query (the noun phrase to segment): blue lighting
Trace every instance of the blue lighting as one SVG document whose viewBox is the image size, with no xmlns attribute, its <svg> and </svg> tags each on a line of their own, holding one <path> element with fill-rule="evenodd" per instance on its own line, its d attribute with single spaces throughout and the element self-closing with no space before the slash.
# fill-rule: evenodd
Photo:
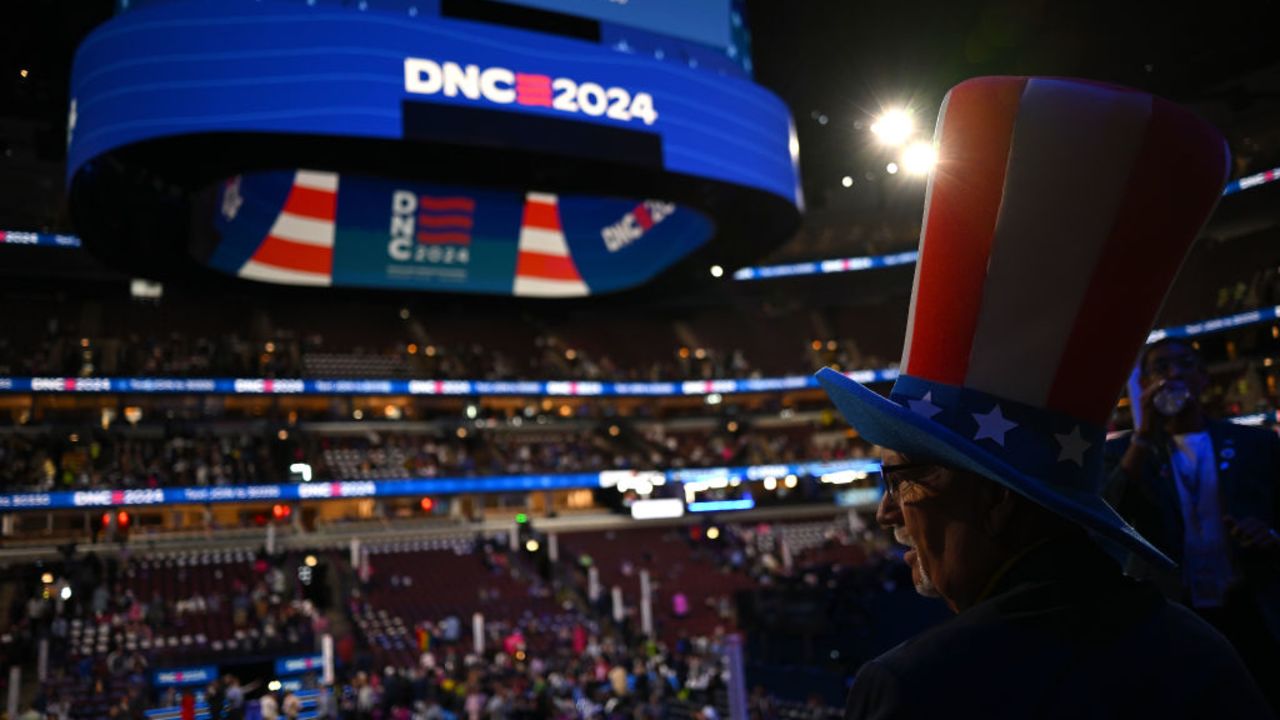
<svg viewBox="0 0 1280 720">
<path fill-rule="evenodd" d="M 696 513 L 701 512 L 720 512 L 749 510 L 755 508 L 755 502 L 752 497 L 748 496 L 744 498 L 736 500 L 728 500 L 700 501 L 687 504 L 688 511 Z"/>
</svg>

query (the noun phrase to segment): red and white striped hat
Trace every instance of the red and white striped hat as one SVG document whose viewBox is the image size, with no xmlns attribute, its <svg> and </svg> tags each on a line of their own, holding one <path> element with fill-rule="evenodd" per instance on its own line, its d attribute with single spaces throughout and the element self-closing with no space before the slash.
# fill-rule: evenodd
<svg viewBox="0 0 1280 720">
<path fill-rule="evenodd" d="M 969 80 L 953 88 L 942 103 L 935 136 L 939 156 L 926 193 L 925 215 L 900 376 L 887 400 L 830 368 L 817 376 L 849 422 L 873 443 L 967 468 L 997 481 L 1107 538 L 1163 562 L 1169 562 L 1099 498 L 1105 423 L 1177 271 L 1221 193 L 1228 172 L 1229 152 L 1218 131 L 1174 103 L 1126 88 L 1063 78 L 988 77 Z"/>
</svg>

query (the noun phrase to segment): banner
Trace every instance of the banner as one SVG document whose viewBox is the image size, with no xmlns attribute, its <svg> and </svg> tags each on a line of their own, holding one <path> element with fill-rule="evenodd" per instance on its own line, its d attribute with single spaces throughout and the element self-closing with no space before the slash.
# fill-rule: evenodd
<svg viewBox="0 0 1280 720">
<path fill-rule="evenodd" d="M 390 395 L 586 397 L 599 396 L 693 396 L 812 389 L 820 387 L 810 374 L 778 378 L 743 379 L 671 382 L 521 381 L 425 380 L 378 380 L 234 378 L 116 378 L 86 377 L 0 377 L 0 392 L 172 394 L 283 395 Z M 897 369 L 853 371 L 846 375 L 861 383 L 893 381 L 897 376 Z"/>
<path fill-rule="evenodd" d="M 323 657 L 320 654 L 277 659 L 275 663 L 276 676 L 284 676 L 300 674 L 308 672 L 320 672 L 323 668 Z"/>
<path fill-rule="evenodd" d="M 187 686 L 194 685 L 204 685 L 210 683 L 218 677 L 218 667 L 211 665 L 183 668 L 153 670 L 153 685 L 157 687 Z"/>
<path fill-rule="evenodd" d="M 564 489 L 615 488 L 621 491 L 630 487 L 618 482 L 619 470 L 588 473 L 507 475 L 471 477 L 412 478 L 365 481 L 306 482 L 295 484 L 210 486 L 109 490 L 34 492 L 0 494 L 0 511 L 49 510 L 246 502 L 288 502 L 383 497 L 441 496 L 471 493 L 512 493 Z M 634 473 L 635 478 L 652 478 L 651 485 L 661 476 L 667 482 L 683 482 L 687 488 L 714 488 L 727 486 L 732 479 L 751 480 L 789 475 L 816 477 L 842 471 L 879 472 L 879 461 L 872 458 L 771 465 L 647 471 Z"/>
</svg>

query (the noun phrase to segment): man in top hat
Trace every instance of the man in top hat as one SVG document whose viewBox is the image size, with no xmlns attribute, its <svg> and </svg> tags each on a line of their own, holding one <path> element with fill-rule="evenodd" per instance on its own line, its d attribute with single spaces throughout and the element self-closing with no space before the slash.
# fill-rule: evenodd
<svg viewBox="0 0 1280 720">
<path fill-rule="evenodd" d="M 936 136 L 939 160 L 930 182 L 900 376 L 887 399 L 828 368 L 816 376 L 844 416 L 865 440 L 884 447 L 885 493 L 876 516 L 904 545 L 917 590 L 941 597 L 958 615 L 863 666 L 855 680 L 845 715 L 850 718 L 970 717 L 989 718 L 1273 717 L 1227 640 L 1189 611 L 1168 602 L 1154 587 L 1124 577 L 1113 557 L 1136 552 L 1156 564 L 1172 564 L 1102 500 L 1104 425 L 1182 258 L 1214 206 L 1226 178 L 1229 156 L 1216 130 L 1174 104 L 1126 89 L 1067 79 L 1001 77 L 972 79 L 952 89 L 942 104 Z"/>
</svg>

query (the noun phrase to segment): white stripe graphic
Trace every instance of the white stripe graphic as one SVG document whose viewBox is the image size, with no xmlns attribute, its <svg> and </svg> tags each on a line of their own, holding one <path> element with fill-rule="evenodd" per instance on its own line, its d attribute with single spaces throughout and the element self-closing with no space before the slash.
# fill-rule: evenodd
<svg viewBox="0 0 1280 720">
<path fill-rule="evenodd" d="M 566 241 L 562 232 L 529 227 L 521 228 L 519 239 L 519 250 L 539 253 L 553 256 L 568 257 L 569 253 Z"/>
<path fill-rule="evenodd" d="M 285 240 L 315 246 L 332 248 L 334 244 L 335 226 L 333 220 L 320 220 L 286 212 L 282 212 L 277 218 L 270 231 L 270 235 Z"/>
<path fill-rule="evenodd" d="M 922 263 L 918 263 L 914 275 L 903 352 L 900 367 L 903 372 L 909 372 L 908 363 L 911 349 L 917 305 L 917 301 Z M 935 178 L 935 171 L 930 171 L 927 181 L 924 203 L 924 213 L 917 256 L 923 261 L 928 225 L 928 213 L 932 196 Z M 939 112 L 933 137 L 935 143 L 940 142 L 944 121 L 951 96 L 949 91 L 944 97 Z"/>
<path fill-rule="evenodd" d="M 564 280 L 536 278 L 517 276 L 514 285 L 513 294 L 517 296 L 558 297 L 570 297 L 585 296 L 589 294 L 589 289 L 581 280 Z"/>
<path fill-rule="evenodd" d="M 1015 123 L 1009 162 L 966 379 L 964 386 L 1035 406 L 1044 404 L 1091 278 L 1108 239 L 1151 115 L 1151 101 L 1148 95 L 1039 79 L 1028 82 Z"/>
<path fill-rule="evenodd" d="M 295 177 L 294 185 L 311 189 L 332 192 L 337 192 L 339 177 L 337 173 L 308 170 L 297 170 Z"/>
<path fill-rule="evenodd" d="M 283 284 L 317 286 L 331 286 L 331 277 L 327 274 L 280 268 L 250 260 L 238 272 L 239 277 L 253 280 Z"/>
</svg>

